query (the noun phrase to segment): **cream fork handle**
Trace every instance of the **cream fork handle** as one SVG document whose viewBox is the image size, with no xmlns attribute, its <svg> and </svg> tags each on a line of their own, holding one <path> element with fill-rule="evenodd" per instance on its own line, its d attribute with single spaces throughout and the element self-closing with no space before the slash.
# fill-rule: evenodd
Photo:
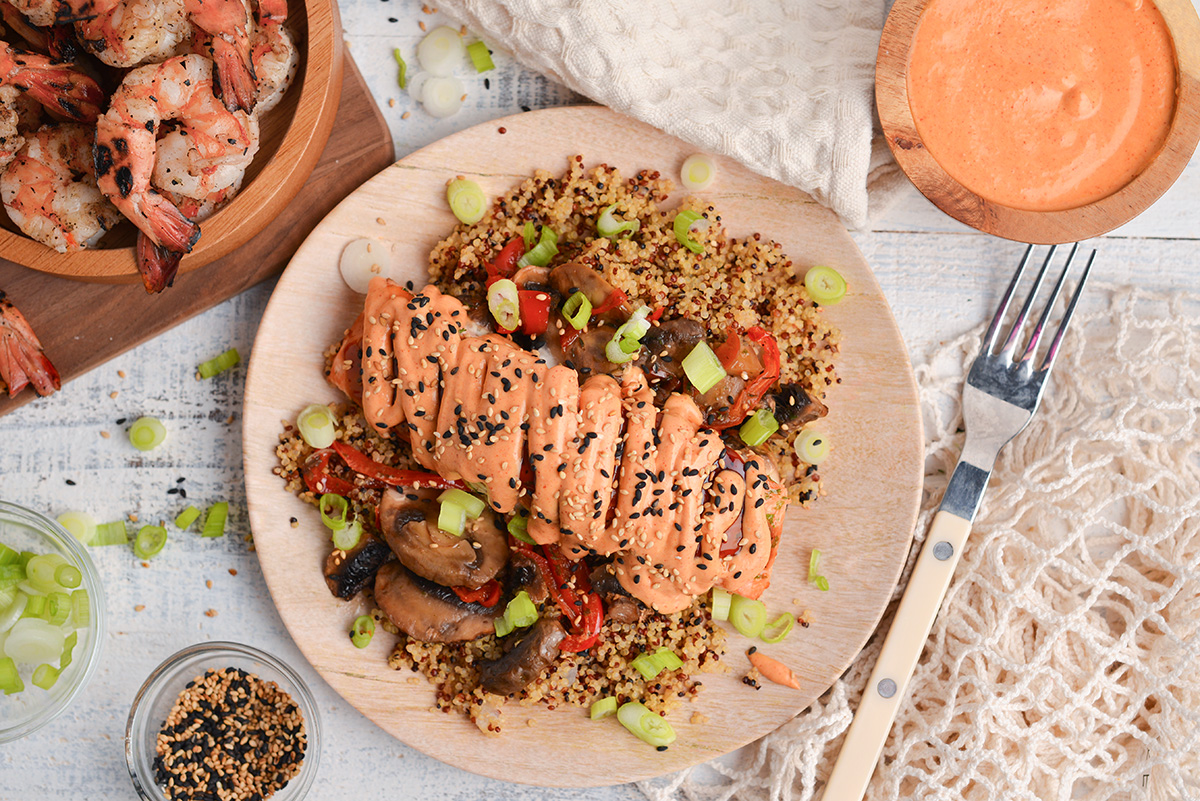
<svg viewBox="0 0 1200 801">
<path fill-rule="evenodd" d="M 876 664 L 824 791 L 823 801 L 860 801 L 871 779 L 883 747 L 944 597 L 971 527 L 970 522 L 946 511 L 939 511 L 935 517 Z"/>
</svg>

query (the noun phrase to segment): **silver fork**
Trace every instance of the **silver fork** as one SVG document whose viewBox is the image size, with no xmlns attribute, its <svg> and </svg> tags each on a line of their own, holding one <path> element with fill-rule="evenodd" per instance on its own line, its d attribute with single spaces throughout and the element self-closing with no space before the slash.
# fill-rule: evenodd
<svg viewBox="0 0 1200 801">
<path fill-rule="evenodd" d="M 1057 249 L 1050 248 L 1021 309 L 998 352 L 993 352 L 1017 287 L 1034 257 L 1033 245 L 1028 248 L 982 341 L 982 349 L 969 371 L 962 397 L 967 440 L 932 525 L 824 792 L 823 801 L 859 801 L 864 794 L 958 562 L 1000 449 L 1025 428 L 1039 405 L 1049 375 L 1096 256 L 1092 250 L 1063 317 L 1039 365 L 1035 368 L 1037 349 L 1079 250 L 1075 243 L 1049 298 L 1022 351 L 1022 334 Z"/>
</svg>

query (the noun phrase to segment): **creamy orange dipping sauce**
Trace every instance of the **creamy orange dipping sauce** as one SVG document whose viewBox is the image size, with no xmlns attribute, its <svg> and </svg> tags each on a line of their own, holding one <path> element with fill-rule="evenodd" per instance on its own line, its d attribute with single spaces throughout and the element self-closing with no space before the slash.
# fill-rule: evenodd
<svg viewBox="0 0 1200 801">
<path fill-rule="evenodd" d="M 908 75 L 909 102 L 918 131 L 929 153 L 957 182 L 990 201 L 1018 209 L 1048 211 L 1076 208 L 1105 197 L 1126 185 L 1150 164 L 1165 140 L 1174 111 L 1176 88 L 1174 47 L 1162 16 L 1149 0 L 931 0 L 922 16 L 912 44 Z"/>
</svg>

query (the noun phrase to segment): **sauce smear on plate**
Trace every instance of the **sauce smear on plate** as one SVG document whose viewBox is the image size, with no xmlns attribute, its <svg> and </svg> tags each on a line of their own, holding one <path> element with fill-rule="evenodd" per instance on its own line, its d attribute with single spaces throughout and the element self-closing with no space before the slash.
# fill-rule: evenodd
<svg viewBox="0 0 1200 801">
<path fill-rule="evenodd" d="M 1051 211 L 1077 208 L 1110 195 L 1134 179 L 1155 157 L 1167 136 L 1175 106 L 1176 89 L 1174 48 L 1162 15 L 1149 0 L 931 0 L 922 15 L 912 46 L 908 74 L 909 100 L 915 123 L 928 151 L 955 180 L 988 200 L 1017 209 Z"/>
</svg>

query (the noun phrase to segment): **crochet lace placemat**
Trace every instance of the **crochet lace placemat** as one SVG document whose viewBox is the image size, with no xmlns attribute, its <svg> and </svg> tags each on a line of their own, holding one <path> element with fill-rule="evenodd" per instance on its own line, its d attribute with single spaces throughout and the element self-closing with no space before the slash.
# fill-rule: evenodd
<svg viewBox="0 0 1200 801">
<path fill-rule="evenodd" d="M 872 801 L 898 799 L 1200 799 L 1200 431 L 1200 297 L 1102 286 L 1090 287 L 1090 309 L 1077 317 L 1038 414 L 1000 456 L 982 508 L 866 797 Z M 717 799 L 806 801 L 818 797 L 882 644 L 878 632 L 845 674 L 813 706 L 750 748 L 740 762 L 720 761 L 639 786 L 652 801 Z M 927 436 L 925 497 L 914 548 L 880 632 L 885 632 L 962 445 L 961 388 L 966 367 L 978 352 L 979 330 L 947 344 L 917 368 Z"/>
<path fill-rule="evenodd" d="M 838 213 L 852 228 L 866 225 L 869 205 L 882 205 L 903 179 L 883 142 L 872 134 L 875 56 L 885 15 L 885 0 L 613 0 L 599 3 L 574 0 L 441 0 L 439 9 L 483 36 L 487 43 L 511 51 L 518 60 L 592 99 L 696 145 L 699 150 L 733 157 L 753 170 L 806 191 Z"/>
</svg>

